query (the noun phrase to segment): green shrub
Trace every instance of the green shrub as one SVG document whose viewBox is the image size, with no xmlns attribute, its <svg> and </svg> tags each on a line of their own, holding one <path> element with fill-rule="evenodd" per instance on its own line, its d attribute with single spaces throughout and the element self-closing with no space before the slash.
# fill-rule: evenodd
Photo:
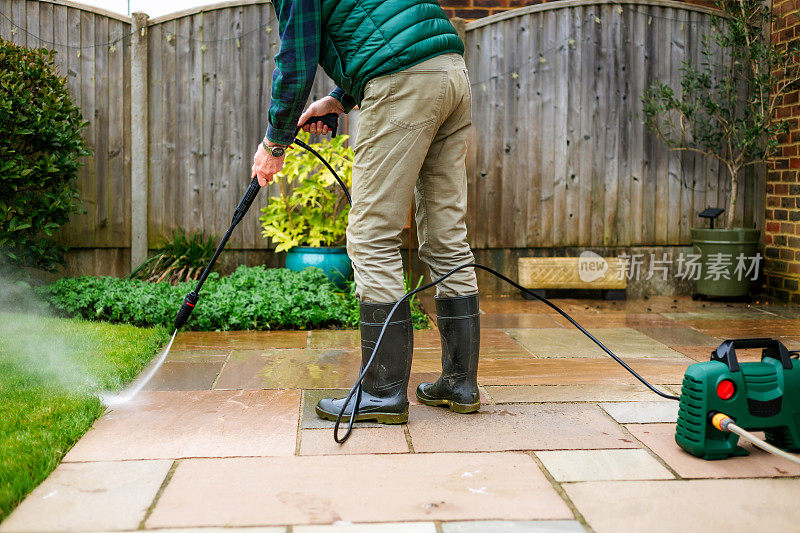
<svg viewBox="0 0 800 533">
<path fill-rule="evenodd" d="M 67 222 L 70 216 L 81 209 L 75 182 L 81 156 L 88 155 L 80 132 L 86 125 L 77 106 L 73 103 L 68 93 L 65 79 L 55 72 L 53 61 L 54 52 L 43 49 L 27 49 L 0 38 L 0 260 L 19 266 L 28 266 L 52 271 L 63 262 L 63 248 L 53 238 L 58 229 Z"/>
<path fill-rule="evenodd" d="M 283 170 L 274 177 L 281 194 L 270 197 L 268 205 L 261 210 L 262 235 L 277 244 L 276 252 L 286 251 L 296 246 L 309 246 L 314 247 L 343 245 L 345 237 L 349 208 L 345 195 L 331 173 L 308 151 L 293 150 L 288 152 Z M 342 135 L 330 140 L 310 145 L 332 166 L 347 187 L 351 187 L 353 156 L 353 149 L 343 145 L 349 136 Z M 300 133 L 300 139 L 307 142 L 309 135 Z"/>
<path fill-rule="evenodd" d="M 203 287 L 200 300 L 184 329 L 205 331 L 233 330 L 302 329 L 331 326 L 356 326 L 358 322 L 358 303 L 353 295 L 340 292 L 319 269 L 309 268 L 297 272 L 286 269 L 270 269 L 240 266 L 232 275 L 221 278 L 216 272 L 211 274 Z M 139 280 L 104 277 L 83 277 L 79 278 L 65 278 L 37 290 L 55 309 L 67 316 L 126 323 L 139 326 L 164 326 L 170 328 L 186 293 L 195 288 L 195 283 L 180 283 L 175 285 L 165 282 L 153 283 Z"/>
</svg>

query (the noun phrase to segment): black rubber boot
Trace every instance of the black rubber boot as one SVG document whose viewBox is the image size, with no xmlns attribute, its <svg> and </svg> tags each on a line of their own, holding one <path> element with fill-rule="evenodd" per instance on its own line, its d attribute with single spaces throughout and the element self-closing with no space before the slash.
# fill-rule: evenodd
<svg viewBox="0 0 800 533">
<path fill-rule="evenodd" d="M 373 421 L 386 424 L 396 424 L 408 422 L 408 407 L 407 390 L 411 367 L 413 346 L 413 329 L 409 302 L 406 300 L 399 306 L 387 328 L 377 353 L 362 382 L 362 391 L 356 421 Z M 394 304 L 360 303 L 360 320 L 362 359 L 362 368 L 368 362 L 384 322 Z M 335 421 L 344 404 L 345 398 L 335 399 L 327 398 L 319 401 L 316 407 L 316 412 L 321 418 Z M 345 411 L 341 421 L 349 421 L 356 401 L 357 394 L 352 398 Z"/>
<path fill-rule="evenodd" d="M 477 381 L 480 338 L 480 325 L 478 299 L 478 294 L 467 296 L 436 298 L 437 320 L 442 346 L 442 376 L 434 383 L 422 383 L 416 390 L 416 396 L 421 403 L 433 406 L 447 406 L 453 411 L 459 413 L 471 413 L 479 410 L 481 404 Z"/>
</svg>

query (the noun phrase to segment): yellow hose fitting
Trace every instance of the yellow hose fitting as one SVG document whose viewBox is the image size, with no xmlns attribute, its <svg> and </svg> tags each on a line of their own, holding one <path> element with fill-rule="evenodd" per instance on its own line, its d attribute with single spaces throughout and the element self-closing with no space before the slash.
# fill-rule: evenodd
<svg viewBox="0 0 800 533">
<path fill-rule="evenodd" d="M 717 429 L 721 431 L 728 431 L 728 424 L 732 422 L 732 420 L 729 416 L 722 413 L 716 413 L 712 418 L 712 425 Z"/>
</svg>

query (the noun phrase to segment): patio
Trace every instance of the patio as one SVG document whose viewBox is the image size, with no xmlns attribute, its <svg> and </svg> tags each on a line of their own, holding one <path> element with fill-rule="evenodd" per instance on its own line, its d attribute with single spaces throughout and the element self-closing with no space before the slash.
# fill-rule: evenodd
<svg viewBox="0 0 800 533">
<path fill-rule="evenodd" d="M 413 391 L 420 382 L 435 379 L 440 366 L 437 329 L 417 331 L 409 396 L 411 403 L 409 424 L 396 426 L 359 425 L 345 446 L 334 444 L 330 423 L 317 419 L 313 407 L 319 397 L 344 391 L 355 379 L 359 359 L 358 332 L 326 330 L 255 333 L 180 333 L 165 364 L 145 392 L 130 405 L 108 411 L 67 455 L 63 463 L 3 523 L 1 531 L 63 531 L 258 527 L 246 531 L 412 531 L 417 532 L 652 531 L 728 531 L 757 526 L 761 531 L 796 528 L 795 500 L 800 496 L 800 467 L 748 447 L 753 455 L 711 463 L 685 454 L 673 441 L 677 405 L 653 395 L 561 318 L 540 303 L 499 297 L 482 299 L 482 358 L 478 376 L 485 406 L 475 415 L 460 415 L 415 403 Z M 655 297 L 649 299 L 614 302 L 563 299 L 556 302 L 659 388 L 677 393 L 686 366 L 705 359 L 723 337 L 767 336 L 779 338 L 791 349 L 800 348 L 800 309 L 780 305 L 695 302 L 687 298 Z"/>
</svg>

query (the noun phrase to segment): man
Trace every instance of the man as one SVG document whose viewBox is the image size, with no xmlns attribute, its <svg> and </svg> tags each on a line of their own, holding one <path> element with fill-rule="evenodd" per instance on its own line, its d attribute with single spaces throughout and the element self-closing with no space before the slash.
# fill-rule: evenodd
<svg viewBox="0 0 800 533">
<path fill-rule="evenodd" d="M 253 173 L 264 187 L 283 166 L 285 150 L 294 138 L 296 127 L 314 116 L 346 113 L 359 104 L 360 114 L 352 183 L 352 204 L 347 232 L 347 251 L 353 263 L 360 307 L 362 356 L 364 365 L 371 354 L 382 325 L 394 303 L 404 295 L 400 236 L 414 195 L 421 258 L 436 278 L 457 266 L 474 260 L 466 238 L 466 140 L 471 121 L 471 92 L 460 39 L 436 0 L 274 0 L 282 43 L 276 61 L 266 137 L 254 157 Z M 422 404 L 446 405 L 456 412 L 474 412 L 480 407 L 477 379 L 479 332 L 477 285 L 473 269 L 463 269 L 437 287 L 436 305 L 443 350 L 443 373 L 435 383 L 422 383 L 415 392 Z M 410 374 L 413 339 L 410 307 L 406 300 L 395 313 L 364 381 L 357 420 L 374 420 L 380 423 L 400 423 L 408 421 L 407 387 Z M 301 113 L 310 92 L 318 63 L 334 81 L 338 88 Z M 321 418 L 336 419 L 345 399 L 322 399 L 315 409 Z M 312 133 L 327 134 L 328 128 L 319 122 L 303 127 Z M 356 401 L 354 397 L 342 418 L 347 421 Z"/>
</svg>

